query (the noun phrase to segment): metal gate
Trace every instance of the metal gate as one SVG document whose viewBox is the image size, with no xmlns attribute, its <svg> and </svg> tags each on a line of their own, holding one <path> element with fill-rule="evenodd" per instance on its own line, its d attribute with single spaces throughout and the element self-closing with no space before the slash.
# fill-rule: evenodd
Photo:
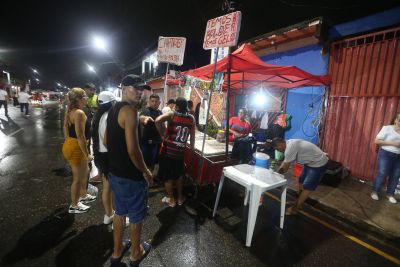
<svg viewBox="0 0 400 267">
<path fill-rule="evenodd" d="M 388 125 L 396 112 L 400 111 L 400 49 L 399 44 L 400 28 L 393 29 L 348 39 L 333 43 L 331 47 L 329 70 L 332 80 L 328 101 L 325 125 L 323 131 L 323 150 L 328 153 L 330 158 L 340 162 L 350 170 L 352 175 L 364 180 L 372 181 L 376 173 L 377 153 L 377 147 L 374 142 L 376 136 L 383 125 Z"/>
</svg>

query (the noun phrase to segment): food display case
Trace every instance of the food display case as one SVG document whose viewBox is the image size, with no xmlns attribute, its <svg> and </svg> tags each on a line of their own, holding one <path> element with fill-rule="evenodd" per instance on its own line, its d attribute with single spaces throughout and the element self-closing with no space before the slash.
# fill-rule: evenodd
<svg viewBox="0 0 400 267">
<path fill-rule="evenodd" d="M 204 134 L 202 132 L 196 131 L 195 140 L 195 151 L 193 154 L 187 146 L 185 153 L 185 158 L 186 174 L 192 178 L 196 182 L 201 185 L 206 184 L 214 183 L 219 181 L 222 174 L 223 167 L 233 165 L 237 163 L 235 160 L 231 160 L 229 156 L 232 150 L 232 146 L 233 145 L 229 144 L 228 149 L 228 161 L 226 161 L 225 150 L 225 143 L 219 142 L 215 139 L 206 135 L 203 158 L 201 155 Z M 191 144 L 188 142 L 188 147 Z"/>
</svg>

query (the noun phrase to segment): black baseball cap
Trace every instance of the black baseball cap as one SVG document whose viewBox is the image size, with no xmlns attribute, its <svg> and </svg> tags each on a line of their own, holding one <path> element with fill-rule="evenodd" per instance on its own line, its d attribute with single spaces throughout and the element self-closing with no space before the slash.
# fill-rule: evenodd
<svg viewBox="0 0 400 267">
<path fill-rule="evenodd" d="M 140 76 L 133 74 L 131 74 L 126 76 L 122 79 L 121 86 L 132 86 L 140 90 L 145 90 L 143 89 L 150 90 L 151 90 L 151 88 L 148 84 L 147 86 L 146 83 L 144 79 L 143 80 Z"/>
</svg>

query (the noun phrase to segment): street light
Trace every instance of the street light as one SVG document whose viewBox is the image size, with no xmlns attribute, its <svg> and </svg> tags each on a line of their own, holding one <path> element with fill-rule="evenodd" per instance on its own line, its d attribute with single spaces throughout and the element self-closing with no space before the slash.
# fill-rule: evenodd
<svg viewBox="0 0 400 267">
<path fill-rule="evenodd" d="M 91 72 L 96 73 L 96 72 L 95 68 L 91 65 L 87 64 L 88 70 Z"/>
<path fill-rule="evenodd" d="M 107 50 L 107 46 L 106 41 L 102 38 L 98 36 L 93 36 L 93 45 L 98 49 L 106 52 Z"/>
<path fill-rule="evenodd" d="M 36 69 L 32 69 L 32 71 L 36 74 L 38 74 L 38 71 Z"/>
<path fill-rule="evenodd" d="M 37 78 L 35 78 L 36 82 L 39 82 L 39 79 Z"/>
</svg>

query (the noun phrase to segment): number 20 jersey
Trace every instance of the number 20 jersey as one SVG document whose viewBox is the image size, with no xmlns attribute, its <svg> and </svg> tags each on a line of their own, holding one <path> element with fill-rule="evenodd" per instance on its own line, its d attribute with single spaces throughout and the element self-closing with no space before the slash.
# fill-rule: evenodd
<svg viewBox="0 0 400 267">
<path fill-rule="evenodd" d="M 174 112 L 174 114 L 171 121 L 168 122 L 168 126 L 166 130 L 166 137 L 163 142 L 161 150 L 161 154 L 170 158 L 177 159 L 183 159 L 185 147 L 186 147 L 186 143 L 190 134 L 190 130 L 194 127 L 194 120 L 193 116 L 189 114 L 185 114 Z"/>
</svg>

